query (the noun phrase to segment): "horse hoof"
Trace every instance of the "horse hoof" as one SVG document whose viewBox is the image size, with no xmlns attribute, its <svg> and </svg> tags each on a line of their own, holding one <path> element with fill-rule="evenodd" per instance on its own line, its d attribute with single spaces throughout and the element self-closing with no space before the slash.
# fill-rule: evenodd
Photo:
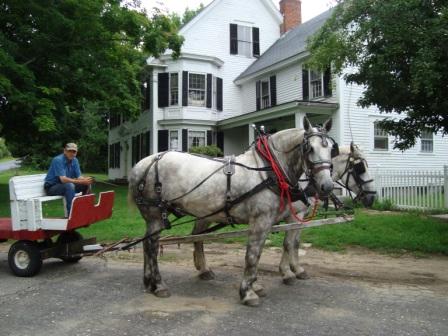
<svg viewBox="0 0 448 336">
<path fill-rule="evenodd" d="M 304 271 L 298 274 L 296 274 L 296 278 L 302 280 L 306 280 L 310 278 L 310 277 L 306 271 Z"/>
<path fill-rule="evenodd" d="M 256 294 L 260 297 L 266 297 L 267 295 L 267 293 L 263 286 L 260 285 L 256 283 L 255 282 L 252 286 L 252 288 Z"/>
<path fill-rule="evenodd" d="M 253 290 L 249 290 L 242 301 L 243 304 L 248 306 L 255 307 L 260 305 L 260 301 L 258 296 Z"/>
<path fill-rule="evenodd" d="M 295 284 L 296 280 L 296 278 L 294 277 L 286 277 L 282 279 L 283 283 L 284 284 L 290 286 Z"/>
<path fill-rule="evenodd" d="M 209 270 L 210 271 L 206 271 L 199 274 L 199 278 L 202 280 L 211 280 L 215 279 L 215 273 L 214 275 L 213 271 Z"/>
<path fill-rule="evenodd" d="M 170 297 L 171 294 L 170 293 L 168 289 L 160 288 L 162 289 L 158 289 L 154 290 L 153 294 L 157 297 L 161 298 L 165 298 Z"/>
</svg>

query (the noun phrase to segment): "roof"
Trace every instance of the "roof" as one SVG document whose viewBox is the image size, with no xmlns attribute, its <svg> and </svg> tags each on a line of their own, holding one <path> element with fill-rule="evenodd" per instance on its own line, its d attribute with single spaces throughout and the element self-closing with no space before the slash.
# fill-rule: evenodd
<svg viewBox="0 0 448 336">
<path fill-rule="evenodd" d="M 297 55 L 306 51 L 307 43 L 308 38 L 317 32 L 330 17 L 334 8 L 331 8 L 323 13 L 287 32 L 283 35 L 265 52 L 234 80 L 236 81 L 248 77 L 255 74 L 260 71 L 280 62 Z"/>
</svg>

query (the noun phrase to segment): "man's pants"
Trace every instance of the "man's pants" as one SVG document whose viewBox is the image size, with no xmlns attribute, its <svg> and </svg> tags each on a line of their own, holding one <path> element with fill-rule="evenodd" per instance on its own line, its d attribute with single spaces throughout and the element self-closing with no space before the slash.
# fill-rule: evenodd
<svg viewBox="0 0 448 336">
<path fill-rule="evenodd" d="M 46 191 L 48 196 L 64 196 L 66 200 L 67 212 L 68 216 L 70 215 L 71 205 L 72 205 L 72 201 L 76 193 L 82 192 L 84 196 L 84 194 L 88 193 L 89 189 L 90 189 L 88 185 L 84 185 L 69 183 L 59 183 L 49 187 Z"/>
</svg>

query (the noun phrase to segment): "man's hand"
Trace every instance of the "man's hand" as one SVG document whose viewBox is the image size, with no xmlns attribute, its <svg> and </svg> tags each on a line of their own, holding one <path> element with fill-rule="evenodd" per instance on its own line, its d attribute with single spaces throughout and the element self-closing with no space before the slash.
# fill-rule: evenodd
<svg viewBox="0 0 448 336">
<path fill-rule="evenodd" d="M 80 177 L 77 179 L 77 183 L 84 185 L 90 185 L 94 183 L 94 179 L 91 177 Z"/>
</svg>

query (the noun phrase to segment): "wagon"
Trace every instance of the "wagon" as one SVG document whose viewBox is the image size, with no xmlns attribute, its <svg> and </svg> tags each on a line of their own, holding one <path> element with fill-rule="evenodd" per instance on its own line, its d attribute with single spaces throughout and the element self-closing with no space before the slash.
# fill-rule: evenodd
<svg viewBox="0 0 448 336">
<path fill-rule="evenodd" d="M 95 205 L 95 195 L 91 194 L 78 196 L 73 199 L 70 216 L 59 217 L 45 218 L 42 211 L 42 203 L 58 199 L 62 200 L 65 209 L 65 198 L 61 196 L 47 196 L 44 190 L 45 174 L 16 176 L 10 179 L 9 186 L 11 213 L 11 218 L 0 218 L 0 243 L 11 239 L 16 241 L 11 246 L 8 253 L 8 264 L 13 273 L 18 276 L 29 277 L 36 274 L 40 271 L 43 259 L 52 258 L 59 258 L 66 262 L 71 263 L 77 262 L 87 253 L 92 250 L 99 250 L 95 238 L 84 239 L 77 229 L 81 228 L 111 217 L 114 199 L 114 191 L 100 192 L 98 203 Z"/>
</svg>

